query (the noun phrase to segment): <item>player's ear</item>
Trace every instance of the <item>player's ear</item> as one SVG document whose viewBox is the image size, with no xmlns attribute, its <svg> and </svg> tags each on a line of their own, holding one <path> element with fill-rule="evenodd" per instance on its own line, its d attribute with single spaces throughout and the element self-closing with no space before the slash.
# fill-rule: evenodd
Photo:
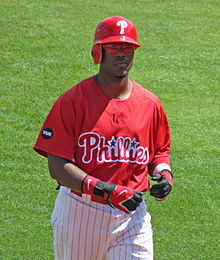
<svg viewBox="0 0 220 260">
<path fill-rule="evenodd" d="M 101 44 L 96 44 L 98 45 L 93 45 L 92 51 L 91 52 L 93 59 L 94 63 L 96 64 L 100 64 L 102 59 L 102 48 Z"/>
</svg>

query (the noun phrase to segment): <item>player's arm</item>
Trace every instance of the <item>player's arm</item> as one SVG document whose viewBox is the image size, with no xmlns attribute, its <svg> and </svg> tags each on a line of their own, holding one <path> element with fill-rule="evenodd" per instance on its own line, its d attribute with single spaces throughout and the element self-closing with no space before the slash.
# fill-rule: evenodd
<svg viewBox="0 0 220 260">
<path fill-rule="evenodd" d="M 51 154 L 48 154 L 48 165 L 50 174 L 52 178 L 58 181 L 67 187 L 75 191 L 84 193 L 92 196 L 94 195 L 102 197 L 110 206 L 119 208 L 123 211 L 128 214 L 132 211 L 136 209 L 142 201 L 142 193 L 134 191 L 127 187 L 119 185 L 109 182 L 104 182 L 98 179 L 88 175 L 83 171 L 71 162 L 63 158 L 61 158 Z"/>
<path fill-rule="evenodd" d="M 50 174 L 51 177 L 59 182 L 65 186 L 77 192 L 81 192 L 81 184 L 83 179 L 86 175 L 86 173 L 76 166 L 70 161 L 66 159 L 50 154 L 48 154 L 48 166 Z"/>
<path fill-rule="evenodd" d="M 165 200 L 170 193 L 172 189 L 173 181 L 173 175 L 171 171 L 169 155 L 170 151 L 170 143 L 171 137 L 170 130 L 167 118 L 164 110 L 161 104 L 155 114 L 155 127 L 154 131 L 155 135 L 154 139 L 155 143 L 155 152 L 154 157 L 149 166 L 149 173 L 152 178 L 152 180 L 158 182 L 152 186 L 150 190 L 150 195 L 152 195 L 156 200 L 161 201 Z"/>
</svg>

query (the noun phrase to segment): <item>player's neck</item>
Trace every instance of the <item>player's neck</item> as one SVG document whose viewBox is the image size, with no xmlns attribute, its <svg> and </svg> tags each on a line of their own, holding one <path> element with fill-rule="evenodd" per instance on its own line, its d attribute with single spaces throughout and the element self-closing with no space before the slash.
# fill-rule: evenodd
<svg viewBox="0 0 220 260">
<path fill-rule="evenodd" d="M 94 76 L 94 78 L 99 87 L 102 89 L 105 94 L 112 98 L 120 100 L 124 100 L 130 97 L 133 87 L 133 85 L 130 79 L 128 79 L 128 76 L 121 78 L 114 78 L 114 79 L 106 77 L 101 74 L 98 74 Z"/>
</svg>

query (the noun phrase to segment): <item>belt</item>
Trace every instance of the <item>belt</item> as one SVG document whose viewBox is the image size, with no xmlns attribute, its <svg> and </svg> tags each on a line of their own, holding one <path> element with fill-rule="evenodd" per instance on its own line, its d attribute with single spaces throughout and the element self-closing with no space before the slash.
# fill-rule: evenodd
<svg viewBox="0 0 220 260">
<path fill-rule="evenodd" d="M 107 204 L 108 206 L 108 204 L 102 197 L 96 196 L 92 196 L 88 195 L 91 197 L 91 201 L 102 204 Z M 83 198 L 82 194 L 83 196 L 83 194 L 79 192 L 77 192 L 73 190 L 71 190 L 71 193 L 73 193 L 78 196 Z"/>
</svg>

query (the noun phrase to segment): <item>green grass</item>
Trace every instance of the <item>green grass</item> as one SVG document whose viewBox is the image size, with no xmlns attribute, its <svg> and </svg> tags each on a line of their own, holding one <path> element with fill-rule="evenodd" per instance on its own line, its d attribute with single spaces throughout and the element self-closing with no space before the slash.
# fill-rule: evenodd
<svg viewBox="0 0 220 260">
<path fill-rule="evenodd" d="M 98 72 L 98 67 L 94 66 L 90 54 L 95 27 L 104 18 L 115 15 L 122 15 L 133 21 L 138 31 L 139 41 L 142 46 L 136 53 L 135 60 L 130 76 L 159 97 L 166 111 L 172 134 L 172 148 L 171 155 L 172 169 L 175 176 L 173 190 L 168 200 L 158 203 L 146 193 L 148 209 L 152 216 L 154 235 L 155 260 L 202 259 L 220 259 L 219 238 L 219 173 L 220 143 L 219 132 L 220 110 L 219 104 L 220 96 L 220 33 L 219 29 L 220 19 L 220 2 L 216 0 L 171 0 L 89 1 L 54 0 L 46 1 L 23 0 L 17 1 L 0 0 L 0 81 L 0 206 L 0 259 L 53 259 L 52 230 L 50 226 L 50 216 L 57 193 L 55 182 L 50 179 L 47 167 L 47 161 L 36 154 L 32 149 L 42 124 L 50 108 L 59 95 L 79 81 Z"/>
</svg>

